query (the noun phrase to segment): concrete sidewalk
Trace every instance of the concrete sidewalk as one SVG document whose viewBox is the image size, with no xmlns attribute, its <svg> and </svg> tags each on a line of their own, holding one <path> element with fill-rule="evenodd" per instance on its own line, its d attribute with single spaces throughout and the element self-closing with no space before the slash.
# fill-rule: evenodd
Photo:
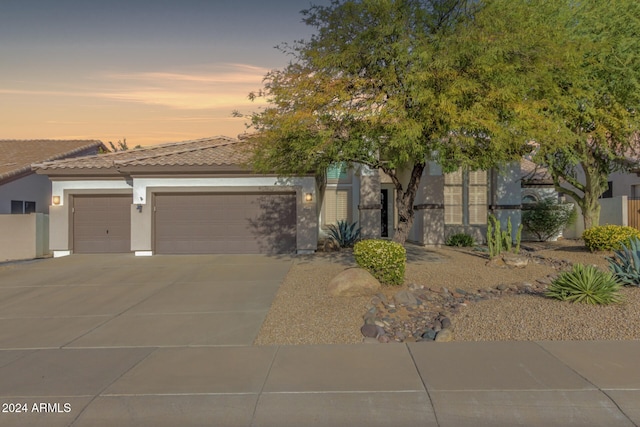
<svg viewBox="0 0 640 427">
<path fill-rule="evenodd" d="M 631 426 L 640 424 L 640 341 L 613 341 L 609 342 L 501 342 L 255 347 L 251 346 L 74 348 L 0 351 L 0 425 L 17 426 L 348 426 Z M 6 413 L 16 408 L 15 404 L 24 404 L 22 413 Z M 42 408 L 55 412 L 36 412 Z"/>
</svg>

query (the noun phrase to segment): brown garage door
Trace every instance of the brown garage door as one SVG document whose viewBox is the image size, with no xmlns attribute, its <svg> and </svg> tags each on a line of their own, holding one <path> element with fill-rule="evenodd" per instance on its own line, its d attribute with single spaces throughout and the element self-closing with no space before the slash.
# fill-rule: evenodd
<svg viewBox="0 0 640 427">
<path fill-rule="evenodd" d="M 296 194 L 252 193 L 217 193 L 215 194 L 160 194 L 155 196 L 155 253 L 174 254 L 239 253 L 287 253 L 294 252 L 296 248 Z"/>
<path fill-rule="evenodd" d="M 75 253 L 123 253 L 131 251 L 130 207 L 132 202 L 132 195 L 102 195 L 100 196 L 73 196 L 73 248 Z"/>
</svg>

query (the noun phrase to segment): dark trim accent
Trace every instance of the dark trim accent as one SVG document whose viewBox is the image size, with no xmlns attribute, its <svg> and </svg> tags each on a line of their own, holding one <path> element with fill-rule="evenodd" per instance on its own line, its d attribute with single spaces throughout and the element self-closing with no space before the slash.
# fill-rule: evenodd
<svg viewBox="0 0 640 427">
<path fill-rule="evenodd" d="M 382 204 L 371 204 L 369 205 L 358 205 L 358 209 L 361 210 L 381 210 L 382 208 Z"/>
<path fill-rule="evenodd" d="M 517 210 L 522 209 L 522 204 L 517 204 L 519 205 L 490 205 L 489 208 L 491 210 Z"/>
<path fill-rule="evenodd" d="M 439 209 L 443 209 L 445 208 L 444 204 L 417 204 L 419 205 L 414 205 L 413 209 L 416 210 L 426 210 Z"/>
</svg>

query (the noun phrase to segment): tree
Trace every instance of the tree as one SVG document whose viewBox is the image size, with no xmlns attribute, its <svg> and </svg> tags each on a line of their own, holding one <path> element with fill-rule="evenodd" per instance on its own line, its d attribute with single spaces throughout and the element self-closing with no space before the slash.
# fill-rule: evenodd
<svg viewBox="0 0 640 427">
<path fill-rule="evenodd" d="M 390 177 L 395 187 L 399 221 L 394 240 L 403 244 L 413 223 L 413 204 L 427 160 L 437 161 L 448 172 L 459 168 L 484 169 L 519 158 L 526 148 L 525 130 L 534 122 L 534 97 L 527 95 L 545 58 L 548 34 L 543 23 L 530 19 L 538 13 L 529 1 L 490 0 L 483 2 L 471 0 L 334 0 L 330 6 L 314 6 L 302 12 L 304 22 L 317 30 L 310 40 L 283 46 L 282 50 L 293 58 L 289 66 L 266 74 L 263 90 L 249 96 L 267 98 L 268 106 L 251 117 L 251 125 L 257 130 L 252 165 L 257 171 L 274 172 L 284 175 L 309 172 L 320 173 L 334 162 L 356 163 L 381 170 Z"/>
<path fill-rule="evenodd" d="M 545 95 L 549 102 L 541 113 L 550 124 L 535 137 L 538 144 L 536 160 L 547 166 L 553 178 L 556 189 L 571 196 L 582 211 L 585 229 L 599 224 L 600 206 L 598 199 L 607 188 L 608 175 L 616 170 L 627 169 L 634 165 L 628 159 L 637 158 L 640 97 L 640 4 L 635 0 L 614 0 L 607 2 L 592 0 L 578 2 L 564 0 L 567 13 L 558 17 L 557 27 L 565 31 L 562 60 L 551 69 L 551 83 Z"/>
<path fill-rule="evenodd" d="M 128 151 L 129 149 L 126 139 L 126 138 L 121 139 L 123 140 L 118 140 L 118 141 L 115 145 L 113 142 L 109 141 L 108 143 L 110 147 L 112 152 L 124 151 Z M 133 149 L 140 148 L 141 148 L 141 145 L 136 145 Z"/>
</svg>

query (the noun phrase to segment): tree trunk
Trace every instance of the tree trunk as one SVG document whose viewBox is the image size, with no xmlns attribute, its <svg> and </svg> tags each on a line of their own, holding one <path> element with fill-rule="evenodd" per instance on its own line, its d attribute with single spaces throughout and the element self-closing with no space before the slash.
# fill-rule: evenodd
<svg viewBox="0 0 640 427">
<path fill-rule="evenodd" d="M 394 242 L 404 245 L 413 223 L 414 217 L 414 203 L 417 192 L 425 166 L 424 164 L 414 164 L 406 191 L 403 191 L 402 185 L 395 175 L 392 176 L 396 191 L 396 207 L 398 211 L 398 226 L 393 238 Z"/>
<path fill-rule="evenodd" d="M 583 197 L 582 203 L 578 203 L 582 211 L 584 223 L 584 229 L 586 230 L 594 226 L 599 226 L 600 211 L 601 207 L 597 197 L 591 192 L 586 192 Z"/>
</svg>

